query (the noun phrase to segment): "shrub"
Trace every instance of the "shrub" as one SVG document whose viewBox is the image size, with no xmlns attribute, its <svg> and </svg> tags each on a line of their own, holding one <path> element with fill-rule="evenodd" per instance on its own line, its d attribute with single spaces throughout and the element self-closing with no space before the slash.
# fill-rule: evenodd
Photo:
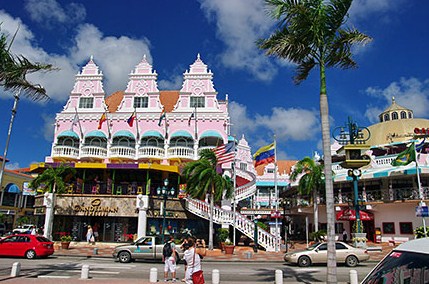
<svg viewBox="0 0 429 284">
<path fill-rule="evenodd" d="M 217 230 L 218 234 L 217 232 L 217 237 L 219 242 L 225 242 L 226 240 L 229 236 L 229 230 L 225 228 L 220 228 Z"/>
<path fill-rule="evenodd" d="M 426 232 L 426 235 L 425 235 L 423 226 L 419 226 L 421 227 L 417 227 L 414 232 L 415 234 L 415 236 L 418 240 L 418 238 L 422 238 L 427 237 L 428 234 Z M 428 228 L 427 229 L 428 231 Z"/>
<path fill-rule="evenodd" d="M 318 230 L 320 231 L 313 232 L 310 234 L 310 238 L 316 241 L 320 241 L 324 240 L 324 238 L 327 234 L 326 230 Z"/>
<path fill-rule="evenodd" d="M 60 239 L 61 241 L 62 242 L 70 242 L 72 241 L 72 237 L 69 235 L 63 235 L 63 237 L 62 235 Z"/>
</svg>

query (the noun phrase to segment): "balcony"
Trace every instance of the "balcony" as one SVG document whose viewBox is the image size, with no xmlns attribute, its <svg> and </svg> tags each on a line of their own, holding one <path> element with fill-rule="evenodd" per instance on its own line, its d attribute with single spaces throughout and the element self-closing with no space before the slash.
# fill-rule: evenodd
<svg viewBox="0 0 429 284">
<path fill-rule="evenodd" d="M 194 158 L 194 152 L 193 148 L 185 147 L 179 147 L 175 146 L 177 147 L 170 147 L 167 152 L 168 154 L 168 158 L 172 158 L 187 159 L 193 160 Z"/>
<path fill-rule="evenodd" d="M 110 148 L 109 154 L 109 158 L 112 159 L 125 159 L 134 160 L 136 157 L 136 152 L 135 148 L 122 146 L 114 146 Z"/>
<path fill-rule="evenodd" d="M 53 148 L 52 157 L 55 158 L 61 158 L 74 159 L 78 159 L 79 157 L 79 148 L 68 146 L 64 146 L 60 145 L 62 146 L 54 146 Z"/>
<path fill-rule="evenodd" d="M 157 147 L 151 146 L 146 146 L 144 147 L 140 147 L 138 151 L 138 158 L 141 159 L 150 158 L 159 159 L 163 159 L 165 155 L 165 151 L 164 148 Z"/>
<path fill-rule="evenodd" d="M 88 158 L 103 159 L 107 158 L 107 148 L 96 146 L 84 146 L 82 147 L 82 151 L 80 157 L 81 158 Z"/>
</svg>

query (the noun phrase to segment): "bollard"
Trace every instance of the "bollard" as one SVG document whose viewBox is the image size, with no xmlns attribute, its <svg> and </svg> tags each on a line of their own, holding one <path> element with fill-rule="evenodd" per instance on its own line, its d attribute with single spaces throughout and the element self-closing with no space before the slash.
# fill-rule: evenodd
<svg viewBox="0 0 429 284">
<path fill-rule="evenodd" d="M 98 255 L 98 248 L 94 248 L 93 250 L 93 254 L 96 255 Z"/>
<path fill-rule="evenodd" d="M 349 271 L 350 279 L 350 284 L 358 284 L 358 278 L 357 271 L 355 270 L 351 270 Z"/>
<path fill-rule="evenodd" d="M 283 271 L 281 270 L 276 270 L 275 273 L 275 284 L 283 284 Z"/>
<path fill-rule="evenodd" d="M 14 264 L 13 262 L 11 273 L 11 277 L 16 277 L 20 275 L 21 266 L 20 262 L 15 262 Z"/>
<path fill-rule="evenodd" d="M 81 279 L 89 279 L 89 265 L 87 264 L 83 264 L 85 265 L 82 265 L 81 275 Z"/>
<path fill-rule="evenodd" d="M 218 269 L 213 269 L 212 272 L 212 284 L 219 284 L 220 282 L 220 273 Z"/>
<path fill-rule="evenodd" d="M 252 257 L 252 252 L 251 251 L 247 251 L 246 253 L 245 251 L 245 258 L 247 259 L 251 259 Z"/>
<path fill-rule="evenodd" d="M 151 268 L 150 271 L 149 282 L 152 283 L 157 283 L 158 279 L 157 281 L 157 268 Z"/>
</svg>

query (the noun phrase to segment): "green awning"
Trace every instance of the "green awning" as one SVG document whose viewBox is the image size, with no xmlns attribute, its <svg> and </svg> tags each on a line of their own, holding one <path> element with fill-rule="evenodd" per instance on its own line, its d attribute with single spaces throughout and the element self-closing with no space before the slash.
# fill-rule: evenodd
<svg viewBox="0 0 429 284">
<path fill-rule="evenodd" d="M 64 137 L 72 137 L 78 139 L 79 139 L 78 133 L 77 135 L 74 131 L 68 130 L 67 130 L 62 132 L 57 136 L 57 138 Z"/>
<path fill-rule="evenodd" d="M 141 136 L 144 137 L 151 137 L 164 138 L 162 134 L 157 131 L 149 130 L 151 131 L 147 131 Z"/>
<path fill-rule="evenodd" d="M 117 132 L 112 136 L 115 137 L 127 137 L 133 139 L 135 139 L 134 135 L 129 131 L 127 130 L 121 130 Z"/>
<path fill-rule="evenodd" d="M 171 135 L 171 138 L 180 137 L 184 137 L 193 138 L 191 134 L 189 132 L 182 130 L 178 130 L 180 131 L 177 131 Z"/>
<path fill-rule="evenodd" d="M 212 130 L 207 130 L 209 131 L 205 131 L 200 137 L 200 138 L 211 137 L 216 137 L 222 139 L 224 138 L 216 131 Z"/>
<path fill-rule="evenodd" d="M 94 137 L 105 138 L 107 139 L 106 135 L 101 131 L 95 130 L 93 131 L 92 131 L 86 134 L 85 137 Z"/>
</svg>

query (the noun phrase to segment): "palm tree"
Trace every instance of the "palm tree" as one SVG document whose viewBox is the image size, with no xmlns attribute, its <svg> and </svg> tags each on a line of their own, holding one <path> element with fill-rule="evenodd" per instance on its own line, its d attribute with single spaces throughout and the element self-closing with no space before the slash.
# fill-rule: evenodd
<svg viewBox="0 0 429 284">
<path fill-rule="evenodd" d="M 331 165 L 329 113 L 326 84 L 326 68 L 335 67 L 345 69 L 358 66 L 352 57 L 351 48 L 353 44 L 363 44 L 369 42 L 371 38 L 353 28 L 343 28 L 347 19 L 352 0 L 265 0 L 271 15 L 274 19 L 279 21 L 279 28 L 268 39 L 260 39 L 257 43 L 258 47 L 264 50 L 267 55 L 289 60 L 297 64 L 296 73 L 294 80 L 297 85 L 307 78 L 310 72 L 314 67 L 318 66 L 320 81 L 320 116 L 321 122 L 326 184 L 326 197 L 328 249 L 327 283 L 337 283 L 335 244 L 335 223 L 333 187 Z"/>
<path fill-rule="evenodd" d="M 295 181 L 299 179 L 298 186 L 298 190 L 299 194 L 304 195 L 308 195 L 312 194 L 313 203 L 314 219 L 314 231 L 317 232 L 318 230 L 318 198 L 321 190 L 325 184 L 323 171 L 324 169 L 323 165 L 314 160 L 309 157 L 305 157 L 305 158 L 299 161 L 294 167 L 294 169 L 290 176 L 290 181 Z"/>
<path fill-rule="evenodd" d="M 52 230 L 54 217 L 55 195 L 57 193 L 65 193 L 66 186 L 65 182 L 71 178 L 76 172 L 75 169 L 68 166 L 62 164 L 58 168 L 49 167 L 42 173 L 35 178 L 30 184 L 29 187 L 37 190 L 44 183 L 45 197 L 47 198 L 51 198 L 51 202 L 52 206 L 47 206 L 44 229 L 44 236 L 52 240 Z"/>
<path fill-rule="evenodd" d="M 209 250 L 213 250 L 213 214 L 214 202 L 220 201 L 223 197 L 227 198 L 231 198 L 233 189 L 231 180 L 228 178 L 221 175 L 217 170 L 217 159 L 215 153 L 208 149 L 204 149 L 200 154 L 199 160 L 187 163 L 183 171 L 183 175 L 187 181 L 186 191 L 190 196 L 191 198 L 204 199 L 207 194 L 210 200 L 209 229 Z"/>
</svg>

